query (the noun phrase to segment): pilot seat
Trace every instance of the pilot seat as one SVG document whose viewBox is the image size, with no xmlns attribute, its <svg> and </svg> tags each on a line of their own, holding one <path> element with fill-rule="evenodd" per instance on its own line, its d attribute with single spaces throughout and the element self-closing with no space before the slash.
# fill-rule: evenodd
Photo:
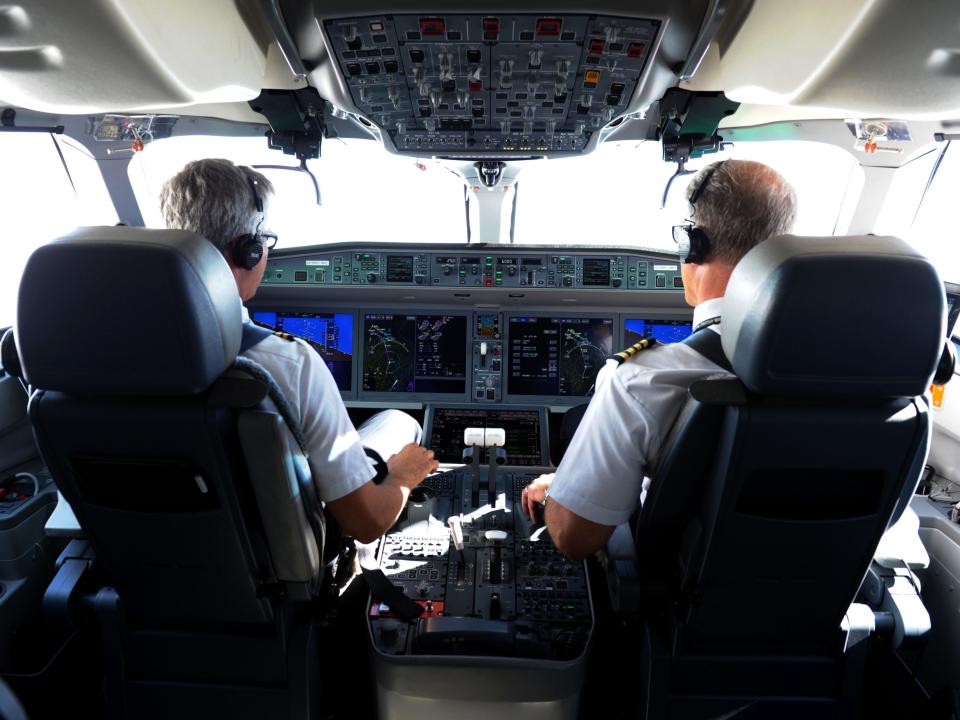
<svg viewBox="0 0 960 720">
<path fill-rule="evenodd" d="M 63 568 L 46 594 L 45 609 L 58 611 L 54 621 L 69 623 L 85 608 L 92 608 L 104 642 L 106 711 L 109 717 L 166 718 L 170 717 L 307 718 L 317 713 L 320 675 L 316 617 L 328 591 L 323 559 L 326 529 L 298 435 L 275 385 L 263 369 L 238 355 L 245 340 L 237 287 L 228 266 L 212 243 L 185 231 L 109 227 L 80 229 L 35 251 L 27 264 L 20 287 L 16 341 L 24 377 L 30 388 L 29 414 L 42 455 L 64 498 L 71 504 L 87 539 L 73 542 L 64 556 L 89 559 L 88 545 L 106 582 L 90 594 L 77 578 L 64 578 Z"/>
<path fill-rule="evenodd" d="M 887 237 L 816 238 L 785 236 L 769 240 L 751 250 L 735 269 L 724 299 L 722 335 L 703 328 L 696 344 L 700 352 L 733 372 L 696 382 L 661 452 L 646 501 L 632 523 L 633 552 L 610 546 L 607 556 L 608 576 L 621 612 L 641 619 L 641 717 L 852 717 L 858 708 L 865 642 L 857 649 L 842 630 L 883 534 L 903 513 L 917 485 L 927 455 L 931 428 L 925 395 L 944 349 L 944 292 L 936 268 L 902 241 Z"/>
</svg>

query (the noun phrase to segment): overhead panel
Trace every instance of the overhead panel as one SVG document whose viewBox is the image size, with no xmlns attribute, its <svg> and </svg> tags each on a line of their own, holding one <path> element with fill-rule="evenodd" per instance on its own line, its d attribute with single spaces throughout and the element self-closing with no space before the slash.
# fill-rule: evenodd
<svg viewBox="0 0 960 720">
<path fill-rule="evenodd" d="M 592 135 L 624 113 L 640 79 L 661 24 L 656 20 L 579 15 L 429 15 L 385 15 L 325 21 L 325 29 L 356 109 L 388 135 L 398 153 L 439 153 L 506 156 L 513 154 L 576 154 L 584 151 Z"/>
</svg>

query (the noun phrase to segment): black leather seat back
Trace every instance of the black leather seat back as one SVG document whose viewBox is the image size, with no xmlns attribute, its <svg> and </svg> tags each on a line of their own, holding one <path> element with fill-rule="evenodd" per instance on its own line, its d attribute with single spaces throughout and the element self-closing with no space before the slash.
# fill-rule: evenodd
<svg viewBox="0 0 960 720">
<path fill-rule="evenodd" d="M 272 622 L 278 597 L 290 595 L 291 583 L 300 587 L 302 598 L 317 588 L 323 540 L 307 523 L 300 487 L 304 462 L 292 462 L 299 452 L 267 400 L 265 386 L 231 368 L 239 351 L 242 331 L 241 306 L 232 274 L 217 249 L 200 237 L 183 231 L 153 231 L 120 227 L 82 229 L 37 250 L 27 264 L 20 288 L 17 340 L 24 376 L 34 389 L 28 410 L 44 460 L 87 535 L 128 619 L 137 623 L 229 625 Z M 254 464 L 247 463 L 245 445 L 255 445 Z"/>
<path fill-rule="evenodd" d="M 273 616 L 269 601 L 260 595 L 260 587 L 275 582 L 237 436 L 237 411 L 209 406 L 205 397 L 157 399 L 147 404 L 136 398 L 80 398 L 43 390 L 35 392 L 29 409 L 43 458 L 96 550 L 97 555 L 129 616 L 141 620 L 214 621 L 228 623 L 266 622 Z"/>
<path fill-rule="evenodd" d="M 837 649 L 840 622 L 854 597 L 905 487 L 915 488 L 928 449 L 929 419 L 924 402 L 913 399 L 889 401 L 882 404 L 823 407 L 816 403 L 799 405 L 752 398 L 745 406 L 725 408 L 718 436 L 720 445 L 701 500 L 702 535 L 690 545 L 689 567 L 684 588 L 690 601 L 683 631 L 683 646 L 689 650 L 813 653 L 831 653 Z"/>
<path fill-rule="evenodd" d="M 884 529 L 902 512 L 917 483 L 928 449 L 931 422 L 921 395 L 928 386 L 943 345 L 943 289 L 934 267 L 900 240 L 868 236 L 855 238 L 774 238 L 753 249 L 735 269 L 723 304 L 722 346 L 739 380 L 705 380 L 691 388 L 691 397 L 667 439 L 645 503 L 634 523 L 641 581 L 668 588 L 663 614 L 676 652 L 763 655 L 832 654 L 838 649 L 840 620 L 853 600 Z"/>
</svg>

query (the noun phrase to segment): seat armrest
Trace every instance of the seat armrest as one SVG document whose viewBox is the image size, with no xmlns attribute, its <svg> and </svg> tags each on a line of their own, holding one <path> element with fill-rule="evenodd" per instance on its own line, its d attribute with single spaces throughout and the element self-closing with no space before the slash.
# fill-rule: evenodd
<svg viewBox="0 0 960 720">
<path fill-rule="evenodd" d="M 911 506 L 907 506 L 898 521 L 887 529 L 881 539 L 874 556 L 874 561 L 883 567 L 888 568 L 906 567 L 912 570 L 925 569 L 929 566 L 930 558 L 919 536 L 919 518 Z"/>
<path fill-rule="evenodd" d="M 640 586 L 636 560 L 636 550 L 632 530 L 628 523 L 616 527 L 605 547 L 599 554 L 599 559 L 604 571 L 612 607 L 616 613 L 626 613 L 637 612 L 641 605 Z"/>
</svg>

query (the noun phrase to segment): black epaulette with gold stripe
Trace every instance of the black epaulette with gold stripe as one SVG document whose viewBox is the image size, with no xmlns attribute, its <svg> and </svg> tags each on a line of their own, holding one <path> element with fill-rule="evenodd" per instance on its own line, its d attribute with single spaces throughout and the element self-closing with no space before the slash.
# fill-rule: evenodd
<svg viewBox="0 0 960 720">
<path fill-rule="evenodd" d="M 611 357 L 619 364 L 623 363 L 640 352 L 656 345 L 658 341 L 654 338 L 650 337 L 642 340 L 620 352 L 617 353 Z"/>
<path fill-rule="evenodd" d="M 274 330 L 273 334 L 278 337 L 284 340 L 292 342 L 295 341 L 296 337 L 289 333 L 279 330 Z"/>
</svg>

